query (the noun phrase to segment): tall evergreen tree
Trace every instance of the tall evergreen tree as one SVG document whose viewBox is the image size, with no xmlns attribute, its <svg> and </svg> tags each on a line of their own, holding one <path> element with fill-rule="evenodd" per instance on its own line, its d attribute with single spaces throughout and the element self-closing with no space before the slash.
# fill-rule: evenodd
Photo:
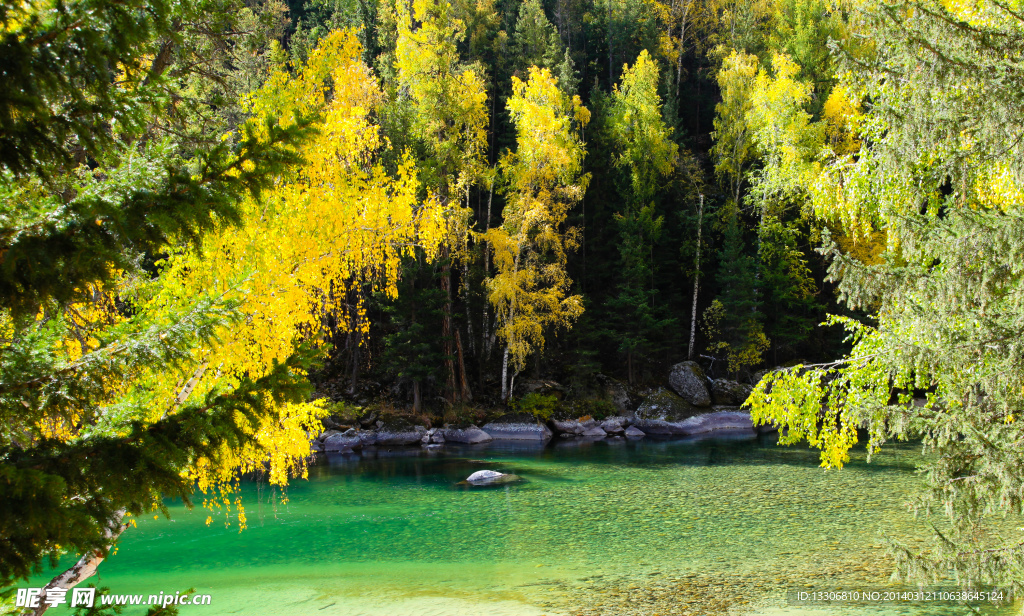
<svg viewBox="0 0 1024 616">
<path fill-rule="evenodd" d="M 82 556 L 74 567 L 51 582 L 51 587 L 69 588 L 93 573 L 125 526 L 125 517 L 158 508 L 163 495 L 189 500 L 196 484 L 190 472 L 200 460 L 223 462 L 226 445 L 257 447 L 254 430 L 278 420 L 279 403 L 303 400 L 305 355 L 300 353 L 263 373 L 214 390 L 201 399 L 188 396 L 205 367 L 184 375 L 174 395 L 159 399 L 146 387 L 134 387 L 149 373 L 176 374 L 189 364 L 194 349 L 215 344 L 218 329 L 238 321 L 237 303 L 215 292 L 202 293 L 185 303 L 165 302 L 150 283 L 152 259 L 169 244 L 197 247 L 210 229 L 240 220 L 239 199 L 269 187 L 274 173 L 300 160 L 292 147 L 309 129 L 302 119 L 286 130 L 273 124 L 250 123 L 232 147 L 225 141 L 189 161 L 179 156 L 181 146 L 152 130 L 176 86 L 165 77 L 161 53 L 168 41 L 181 41 L 176 7 L 162 2 L 92 2 L 49 5 L 45 11 L 33 4 L 5 5 L 0 11 L 4 32 L 0 61 L 8 70 L 0 88 L 0 192 L 4 203 L 0 227 L 0 324 L 0 586 L 33 573 L 45 558 L 68 552 Z"/>
<path fill-rule="evenodd" d="M 872 310 L 875 320 L 867 322 L 835 317 L 849 331 L 854 349 L 839 362 L 776 373 L 759 385 L 751 399 L 755 419 L 773 420 L 789 428 L 781 442 L 807 441 L 821 449 L 823 466 L 843 466 L 863 427 L 869 429 L 869 453 L 891 439 L 920 438 L 933 453 L 922 466 L 930 488 L 915 505 L 944 512 L 949 524 L 929 550 L 920 551 L 893 537 L 889 543 L 900 575 L 924 582 L 951 577 L 966 588 L 987 584 L 1018 594 L 1023 590 L 1024 542 L 1020 529 L 1003 526 L 1004 516 L 1024 515 L 1024 426 L 1019 417 L 1024 401 L 1022 248 L 1024 244 L 1024 150 L 1020 146 L 1024 128 L 1020 108 L 1024 79 L 1018 67 L 1024 34 L 1019 14 L 1006 3 L 947 4 L 930 0 L 863 3 L 853 17 L 854 28 L 873 42 L 869 50 L 850 50 L 841 58 L 848 91 L 872 103 L 860 125 L 863 146 L 855 156 L 823 151 L 830 165 L 810 183 L 815 213 L 853 236 L 868 239 L 880 231 L 888 240 L 882 258 L 862 261 L 827 240 L 823 250 L 832 260 L 830 273 L 848 307 Z M 924 397 L 923 406 L 910 403 L 913 393 Z"/>
</svg>

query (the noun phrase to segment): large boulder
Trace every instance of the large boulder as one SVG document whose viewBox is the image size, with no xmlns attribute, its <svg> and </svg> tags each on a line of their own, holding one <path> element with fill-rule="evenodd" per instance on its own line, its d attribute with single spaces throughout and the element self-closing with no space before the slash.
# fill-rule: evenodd
<svg viewBox="0 0 1024 616">
<path fill-rule="evenodd" d="M 711 388 L 711 397 L 714 405 L 724 405 L 739 406 L 743 404 L 754 388 L 750 385 L 727 379 L 717 379 L 712 381 Z"/>
<path fill-rule="evenodd" d="M 667 436 L 681 436 L 702 434 L 716 430 L 753 430 L 750 414 L 735 407 L 718 407 L 704 408 L 695 406 L 678 396 L 662 388 L 647 397 L 637 410 L 633 425 L 646 434 L 653 434 Z"/>
<path fill-rule="evenodd" d="M 669 375 L 669 384 L 672 389 L 689 403 L 695 406 L 704 407 L 710 406 L 712 402 L 707 386 L 707 379 L 703 371 L 697 363 L 692 361 L 684 361 L 673 366 Z"/>
<path fill-rule="evenodd" d="M 607 432 L 600 427 L 596 425 L 586 428 L 580 436 L 588 438 L 604 438 L 608 436 Z"/>
<path fill-rule="evenodd" d="M 446 442 L 451 442 L 471 444 L 475 444 L 493 441 L 492 436 L 475 426 L 471 425 L 464 427 L 453 427 L 447 426 L 437 432 Z"/>
<path fill-rule="evenodd" d="M 601 393 L 614 405 L 618 412 L 623 413 L 629 412 L 634 408 L 631 396 L 624 385 L 620 381 L 602 374 L 597 374 L 596 378 L 600 386 Z"/>
<path fill-rule="evenodd" d="M 376 445 L 380 446 L 407 445 L 416 444 L 420 443 L 427 431 L 425 427 L 421 426 L 415 426 L 403 420 L 392 420 L 387 422 L 382 422 L 376 433 Z"/>
<path fill-rule="evenodd" d="M 354 434 L 342 433 L 336 433 L 329 436 L 322 443 L 324 452 L 329 452 L 346 453 L 362 447 L 363 443 L 359 436 Z"/>
<path fill-rule="evenodd" d="M 483 431 L 490 435 L 494 440 L 531 440 L 540 441 L 550 439 L 553 435 L 552 431 L 545 425 L 539 422 L 533 415 L 526 413 L 506 415 L 487 424 L 482 427 Z"/>
<path fill-rule="evenodd" d="M 616 435 L 621 435 L 625 432 L 625 427 L 628 423 L 627 419 L 623 417 L 609 417 L 602 422 L 600 426 L 607 434 Z"/>
<path fill-rule="evenodd" d="M 634 426 L 630 426 L 625 429 L 624 436 L 627 438 L 643 438 L 645 435 L 645 433 Z"/>
<path fill-rule="evenodd" d="M 551 423 L 554 433 L 563 436 L 576 436 L 581 434 L 586 430 L 577 419 L 553 419 Z"/>
</svg>

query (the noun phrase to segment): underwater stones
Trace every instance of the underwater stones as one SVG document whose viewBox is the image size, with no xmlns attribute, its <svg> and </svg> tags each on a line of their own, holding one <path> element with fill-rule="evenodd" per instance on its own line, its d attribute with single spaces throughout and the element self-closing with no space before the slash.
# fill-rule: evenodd
<svg viewBox="0 0 1024 616">
<path fill-rule="evenodd" d="M 493 485 L 498 485 L 516 482 L 522 479 L 514 474 L 506 474 L 491 470 L 481 470 L 473 473 L 464 481 L 474 486 Z"/>
<path fill-rule="evenodd" d="M 491 436 L 479 428 L 473 425 L 461 428 L 446 427 L 436 432 L 446 441 L 470 444 L 489 442 L 493 440 Z"/>
<path fill-rule="evenodd" d="M 549 439 L 553 436 L 552 431 L 545 425 L 540 423 L 533 415 L 523 413 L 506 415 L 483 426 L 482 430 L 496 440 L 530 440 L 541 441 Z"/>
<path fill-rule="evenodd" d="M 642 438 L 647 435 L 642 431 L 634 426 L 630 426 L 625 429 L 624 434 L 626 438 Z"/>
<path fill-rule="evenodd" d="M 711 398 L 714 405 L 729 405 L 738 406 L 743 404 L 752 391 L 752 386 L 735 381 L 726 379 L 715 379 L 711 385 Z"/>
<path fill-rule="evenodd" d="M 691 404 L 702 407 L 711 405 L 711 397 L 707 388 L 707 379 L 699 365 L 692 361 L 684 361 L 673 366 L 669 375 L 669 386 L 684 399 Z"/>
</svg>

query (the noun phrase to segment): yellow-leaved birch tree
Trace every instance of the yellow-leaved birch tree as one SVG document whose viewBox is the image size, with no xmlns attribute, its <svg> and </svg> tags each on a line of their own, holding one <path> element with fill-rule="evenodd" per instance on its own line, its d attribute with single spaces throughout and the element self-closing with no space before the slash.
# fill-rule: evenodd
<svg viewBox="0 0 1024 616">
<path fill-rule="evenodd" d="M 435 257 L 446 226 L 439 201 L 418 202 L 417 169 L 409 156 L 404 158 L 395 172 L 388 172 L 375 158 L 386 142 L 371 117 L 384 96 L 369 67 L 361 60 L 362 48 L 353 30 L 332 31 L 294 74 L 282 69 L 275 72 L 261 89 L 251 94 L 245 104 L 256 117 L 269 116 L 286 125 L 304 116 L 318 116 L 317 133 L 304 147 L 305 162 L 278 178 L 273 189 L 243 204 L 241 223 L 210 235 L 199 249 L 176 251 L 164 263 L 164 285 L 150 305 L 182 303 L 197 292 L 215 292 L 237 301 L 244 319 L 219 333 L 219 344 L 195 351 L 196 372 L 189 395 L 202 396 L 218 388 L 230 387 L 237 375 L 260 375 L 298 350 L 300 346 L 320 346 L 325 341 L 322 316 L 332 283 L 353 279 L 368 280 L 385 293 L 394 295 L 401 258 L 418 246 L 425 250 L 428 258 Z M 198 460 L 192 471 L 201 488 L 227 488 L 242 473 L 263 468 L 269 456 L 271 484 L 284 485 L 289 474 L 305 474 L 303 463 L 310 453 L 308 432 L 319 431 L 320 404 L 290 404 L 277 425 L 262 427 L 254 447 L 225 451 L 220 461 Z M 175 382 L 153 374 L 153 387 L 171 397 Z"/>
<path fill-rule="evenodd" d="M 507 203 L 503 211 L 503 224 L 488 231 L 486 237 L 493 251 L 497 274 L 487 281 L 488 299 L 495 309 L 497 333 L 505 343 L 502 371 L 502 399 L 508 399 L 516 377 L 532 352 L 543 348 L 545 331 L 550 326 L 570 326 L 583 311 L 582 296 L 569 294 L 572 281 L 566 271 L 566 252 L 577 245 L 577 230 L 564 228 L 570 209 L 583 198 L 590 176 L 581 172 L 585 151 L 580 131 L 591 117 L 577 95 L 570 98 L 563 93 L 549 70 L 532 67 L 525 82 L 513 76 L 513 95 L 508 102 L 508 109 L 516 129 L 517 149 L 502 158 L 501 165 Z M 514 371 L 510 379 L 508 373 L 510 362 Z"/>
</svg>

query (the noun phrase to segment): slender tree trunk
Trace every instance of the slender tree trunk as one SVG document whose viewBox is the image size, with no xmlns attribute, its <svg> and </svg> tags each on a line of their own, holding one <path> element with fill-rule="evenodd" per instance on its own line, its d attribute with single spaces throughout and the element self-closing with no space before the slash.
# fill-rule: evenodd
<svg viewBox="0 0 1024 616">
<path fill-rule="evenodd" d="M 418 414 L 422 412 L 422 407 L 421 386 L 420 381 L 417 379 L 413 381 L 413 407 L 414 413 Z"/>
<path fill-rule="evenodd" d="M 443 306 L 441 337 L 443 341 L 443 350 L 446 374 L 447 394 L 449 401 L 453 403 L 458 400 L 459 394 L 456 383 L 456 374 L 454 340 L 454 333 L 452 325 L 452 310 L 450 250 L 447 245 L 442 248 L 440 256 L 443 264 L 442 268 L 441 287 L 445 294 Z"/>
<path fill-rule="evenodd" d="M 360 336 L 357 330 L 354 334 L 354 342 L 352 352 L 352 364 L 351 368 L 349 394 L 354 394 L 357 389 L 358 373 L 360 357 Z"/>
<path fill-rule="evenodd" d="M 465 368 L 463 353 L 463 346 L 461 342 L 461 337 L 459 331 L 455 329 L 455 338 L 459 368 L 460 383 L 460 397 L 463 402 L 472 402 L 472 395 L 469 386 Z"/>
<path fill-rule="evenodd" d="M 502 383 L 501 398 L 503 402 L 508 400 L 508 385 L 507 376 L 508 368 L 509 348 L 507 344 L 503 353 L 502 370 Z"/>
<path fill-rule="evenodd" d="M 493 339 L 490 335 L 489 302 L 489 297 L 483 304 L 482 327 L 482 339 L 484 360 L 490 360 Z M 489 229 L 489 224 L 491 219 L 493 194 L 494 190 L 494 180 L 492 179 L 490 183 L 489 195 L 487 209 L 487 217 L 485 221 L 485 234 Z M 490 249 L 489 242 L 485 242 L 484 259 L 484 278 L 489 277 L 490 257 Z M 483 366 L 483 362 L 481 362 L 481 370 Z"/>
<path fill-rule="evenodd" d="M 128 525 L 120 523 L 127 511 L 122 509 L 115 513 L 114 528 L 108 527 L 103 534 L 109 548 L 103 551 L 97 550 L 84 554 L 75 565 L 52 579 L 41 591 L 40 597 L 45 598 L 47 591 L 53 589 L 68 590 L 95 574 L 98 567 L 105 559 L 114 542 L 126 529 Z M 33 616 L 41 616 L 50 606 L 41 600 L 38 607 L 33 611 Z"/>
<path fill-rule="evenodd" d="M 690 336 L 688 354 L 688 359 L 692 360 L 694 358 L 695 338 L 695 333 L 697 317 L 698 298 L 699 288 L 699 280 L 701 273 L 700 266 L 702 231 L 702 221 L 704 201 L 704 196 L 702 193 L 699 197 L 698 224 L 698 232 L 696 249 L 694 283 L 691 318 Z"/>
<path fill-rule="evenodd" d="M 678 104 L 680 89 L 681 76 L 683 63 L 683 57 L 685 38 L 685 34 L 689 11 L 692 5 L 693 0 L 686 0 L 681 19 L 679 39 L 676 73 L 675 94 L 675 98 Z"/>
</svg>

